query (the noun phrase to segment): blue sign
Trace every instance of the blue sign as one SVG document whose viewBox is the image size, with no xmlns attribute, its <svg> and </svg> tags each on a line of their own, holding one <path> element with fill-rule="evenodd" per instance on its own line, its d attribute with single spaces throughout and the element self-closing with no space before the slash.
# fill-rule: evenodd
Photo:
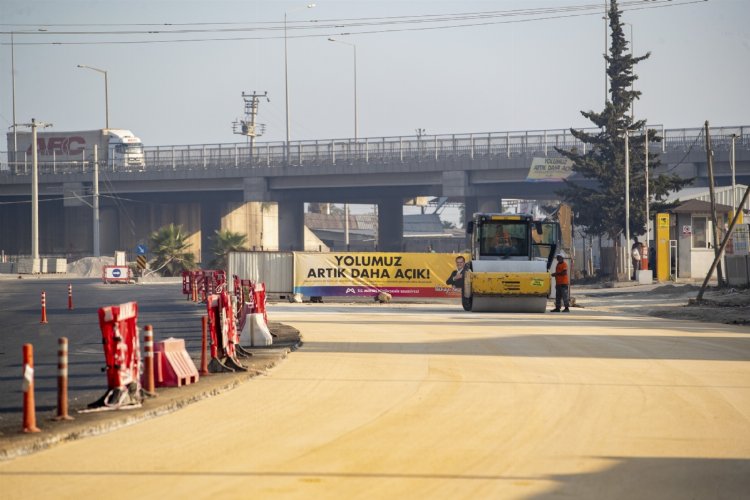
<svg viewBox="0 0 750 500">
<path fill-rule="evenodd" d="M 146 246 L 142 244 L 138 244 L 136 247 L 136 254 L 139 255 L 145 255 L 147 252 L 147 248 Z"/>
<path fill-rule="evenodd" d="M 112 276 L 115 278 L 119 278 L 121 275 L 121 270 L 118 268 L 116 268 L 112 270 Z"/>
</svg>

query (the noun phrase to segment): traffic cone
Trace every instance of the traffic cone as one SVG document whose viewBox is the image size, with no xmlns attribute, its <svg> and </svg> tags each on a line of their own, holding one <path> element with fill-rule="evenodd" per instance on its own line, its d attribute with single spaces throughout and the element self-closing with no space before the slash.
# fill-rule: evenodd
<svg viewBox="0 0 750 500">
<path fill-rule="evenodd" d="M 73 301 L 72 288 L 72 284 L 68 284 L 68 310 L 73 310 Z"/>
</svg>

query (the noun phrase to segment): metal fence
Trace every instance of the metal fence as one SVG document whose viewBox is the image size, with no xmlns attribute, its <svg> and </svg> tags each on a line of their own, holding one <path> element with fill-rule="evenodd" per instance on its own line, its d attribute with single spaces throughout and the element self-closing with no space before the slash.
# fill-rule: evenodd
<svg viewBox="0 0 750 500">
<path fill-rule="evenodd" d="M 144 147 L 146 171 L 182 170 L 237 169 L 292 166 L 296 167 L 378 163 L 395 164 L 405 162 L 469 160 L 541 156 L 559 156 L 555 148 L 569 149 L 576 148 L 584 154 L 588 146 L 574 137 L 568 129 L 541 130 L 411 136 L 397 136 L 373 138 L 300 141 L 257 143 L 251 147 L 249 143 L 156 146 Z M 703 128 L 666 129 L 660 125 L 648 127 L 657 130 L 662 141 L 650 145 L 652 152 L 686 152 L 690 150 L 706 150 Z M 732 134 L 737 135 L 736 144 L 737 149 L 750 149 L 750 126 L 715 127 L 711 130 L 712 148 L 716 151 L 729 151 Z M 39 162 L 39 170 L 41 174 L 76 173 L 89 171 L 93 166 L 83 156 L 80 162 Z M 28 175 L 31 170 L 31 160 L 26 152 L 17 154 L 18 161 L 9 164 L 7 151 L 0 156 L 0 174 Z M 100 168 L 110 171 L 140 173 L 142 169 L 100 164 Z M 601 129 L 582 129 L 586 132 L 596 133 Z"/>
</svg>

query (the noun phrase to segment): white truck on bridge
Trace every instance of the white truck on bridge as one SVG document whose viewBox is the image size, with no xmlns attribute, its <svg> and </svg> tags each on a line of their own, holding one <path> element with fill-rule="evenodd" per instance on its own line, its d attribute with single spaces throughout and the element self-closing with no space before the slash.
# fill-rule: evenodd
<svg viewBox="0 0 750 500">
<path fill-rule="evenodd" d="M 53 167 L 61 170 L 71 166 L 92 165 L 94 160 L 94 146 L 97 145 L 97 157 L 100 167 L 104 168 L 141 170 L 145 167 L 143 147 L 142 141 L 129 130 L 117 129 L 99 129 L 93 130 L 68 132 L 52 131 L 37 131 L 38 161 L 41 167 Z M 11 169 L 30 165 L 32 160 L 32 132 L 17 132 L 14 145 L 14 135 L 11 131 L 7 134 L 8 148 L 8 161 Z"/>
</svg>

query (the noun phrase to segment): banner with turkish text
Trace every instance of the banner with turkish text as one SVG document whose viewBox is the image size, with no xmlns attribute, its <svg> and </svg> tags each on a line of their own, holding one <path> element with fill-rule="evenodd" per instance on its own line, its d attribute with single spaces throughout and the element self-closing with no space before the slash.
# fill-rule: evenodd
<svg viewBox="0 0 750 500">
<path fill-rule="evenodd" d="M 374 296 L 381 292 L 386 292 L 395 297 L 460 297 L 460 290 L 447 282 L 453 283 L 458 266 L 462 266 L 468 259 L 468 255 L 457 254 L 417 253 L 347 252 L 311 253 L 297 252 L 294 257 L 295 261 L 294 292 L 309 296 Z"/>
</svg>

